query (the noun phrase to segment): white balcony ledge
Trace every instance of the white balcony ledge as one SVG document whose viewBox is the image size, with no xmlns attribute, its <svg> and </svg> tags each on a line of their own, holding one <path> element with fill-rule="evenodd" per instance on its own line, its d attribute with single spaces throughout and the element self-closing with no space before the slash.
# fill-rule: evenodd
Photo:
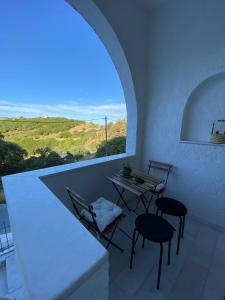
<svg viewBox="0 0 225 300">
<path fill-rule="evenodd" d="M 99 163 L 109 160 L 109 157 L 79 163 L 61 166 L 3 177 L 3 184 L 8 207 L 10 222 L 15 241 L 18 263 L 24 283 L 24 285 L 32 299 L 78 299 L 78 294 L 80 299 L 108 299 L 108 254 L 104 247 L 90 234 L 62 203 L 46 186 L 39 178 L 39 177 Z M 110 160 L 122 158 L 127 155 L 110 157 Z"/>
<path fill-rule="evenodd" d="M 57 166 L 41 169 L 25 172 L 12 175 L 5 176 L 5 178 L 13 177 L 17 176 L 28 177 L 39 177 L 53 175 L 55 176 L 58 173 L 66 172 L 90 166 L 102 164 L 112 161 L 123 159 L 127 158 L 134 157 L 134 155 L 126 153 L 122 153 L 122 154 L 113 155 L 104 157 L 81 161 Z M 4 181 L 4 176 L 3 178 L 3 183 Z"/>
</svg>

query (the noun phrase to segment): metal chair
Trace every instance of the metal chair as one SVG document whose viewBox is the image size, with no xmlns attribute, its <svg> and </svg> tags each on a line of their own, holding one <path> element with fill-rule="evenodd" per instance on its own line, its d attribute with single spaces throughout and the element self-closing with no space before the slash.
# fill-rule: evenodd
<svg viewBox="0 0 225 300">
<path fill-rule="evenodd" d="M 164 190 L 166 187 L 169 175 L 171 173 L 173 166 L 173 165 L 166 163 L 150 160 L 149 159 L 148 170 L 148 174 L 149 176 L 151 172 L 155 171 L 159 171 L 164 174 L 163 179 L 162 177 L 162 182 L 163 182 L 165 187 Z"/>
<path fill-rule="evenodd" d="M 164 192 L 166 188 L 167 183 L 170 172 L 172 171 L 173 165 L 166 163 L 159 162 L 157 161 L 149 160 L 148 169 L 147 174 L 151 176 L 158 178 L 156 179 L 161 179 L 161 182 L 156 186 L 155 190 L 151 191 L 151 196 L 148 202 L 147 209 L 148 210 L 150 205 L 152 201 L 154 196 L 155 196 L 157 200 Z M 163 178 L 159 178 L 159 174 L 155 174 L 156 171 L 158 171 L 164 175 Z M 139 203 L 138 204 L 135 209 L 138 207 Z"/>
<path fill-rule="evenodd" d="M 108 249 L 109 245 L 112 245 L 123 253 L 124 250 L 111 240 L 112 239 L 117 228 L 125 234 L 126 234 L 122 229 L 118 227 L 119 222 L 125 217 L 120 207 L 110 201 L 103 198 L 99 198 L 98 200 L 90 204 L 78 194 L 70 189 L 68 186 L 66 189 L 70 198 L 77 217 L 88 230 L 94 234 L 97 238 L 99 240 L 103 239 L 107 241 L 107 245 L 106 248 Z M 118 214 L 113 220 L 111 216 L 111 221 L 107 224 L 102 225 L 99 221 L 99 215 L 103 213 L 99 214 L 99 210 L 94 208 L 95 204 L 101 199 L 102 199 L 101 203 L 105 200 L 107 205 L 112 205 L 112 208 L 117 210 Z M 103 211 L 107 214 L 107 209 Z"/>
</svg>

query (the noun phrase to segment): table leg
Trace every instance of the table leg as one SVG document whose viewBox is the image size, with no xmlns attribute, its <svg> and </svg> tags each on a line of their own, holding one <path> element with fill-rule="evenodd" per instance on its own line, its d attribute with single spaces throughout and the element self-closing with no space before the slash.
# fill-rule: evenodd
<svg viewBox="0 0 225 300">
<path fill-rule="evenodd" d="M 123 196 L 123 194 L 125 191 L 123 188 L 121 193 L 121 191 L 120 191 L 114 182 L 112 182 L 113 185 L 117 192 L 118 192 L 119 196 L 119 197 L 116 203 L 118 205 L 120 201 L 121 200 L 124 204 L 128 210 L 129 211 L 131 211 L 130 207 L 128 206 Z"/>
<path fill-rule="evenodd" d="M 139 198 L 136 206 L 134 210 L 132 211 L 135 212 L 136 212 L 137 209 L 141 200 L 140 198 Z"/>
<path fill-rule="evenodd" d="M 149 201 L 147 209 L 149 210 L 149 207 L 151 203 L 154 196 L 153 192 Z"/>
<path fill-rule="evenodd" d="M 130 269 L 132 269 L 133 263 L 133 257 L 135 253 L 135 247 L 137 240 L 139 236 L 139 233 L 136 239 L 136 230 L 135 228 L 133 232 L 132 245 L 131 250 L 130 265 Z"/>
<path fill-rule="evenodd" d="M 149 205 L 148 207 L 145 202 L 146 200 L 145 196 L 143 195 L 141 195 L 140 198 L 143 205 L 145 209 L 146 213 L 148 213 L 148 209 Z"/>
</svg>

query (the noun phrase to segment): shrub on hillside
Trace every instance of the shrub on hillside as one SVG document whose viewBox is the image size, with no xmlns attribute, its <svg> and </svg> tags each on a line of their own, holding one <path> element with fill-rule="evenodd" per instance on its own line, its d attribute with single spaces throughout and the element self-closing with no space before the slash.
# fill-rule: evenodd
<svg viewBox="0 0 225 300">
<path fill-rule="evenodd" d="M 59 136 L 61 138 L 71 138 L 72 135 L 71 134 L 69 131 L 64 131 L 66 132 L 61 132 Z"/>
<path fill-rule="evenodd" d="M 20 162 L 24 160 L 24 159 L 27 155 L 27 151 L 18 145 L 14 143 L 10 142 L 4 140 L 4 138 L 0 138 L 0 176 L 3 176 L 8 174 L 15 173 L 20 171 Z"/>
<path fill-rule="evenodd" d="M 122 153 L 126 152 L 126 137 L 124 136 L 119 136 L 121 137 L 117 137 L 113 138 L 107 142 L 107 146 L 104 140 L 98 148 L 95 155 L 97 157 L 102 157 L 107 155 L 108 156 Z"/>
</svg>

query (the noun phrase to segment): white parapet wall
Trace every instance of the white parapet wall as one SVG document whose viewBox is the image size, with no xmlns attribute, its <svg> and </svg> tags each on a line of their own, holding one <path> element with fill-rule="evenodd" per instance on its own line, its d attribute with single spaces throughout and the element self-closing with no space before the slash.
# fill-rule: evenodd
<svg viewBox="0 0 225 300">
<path fill-rule="evenodd" d="M 108 286 L 109 274 L 108 253 L 105 249 L 74 216 L 63 204 L 46 186 L 39 177 L 60 171 L 64 170 L 72 169 L 74 165 L 52 168 L 3 177 L 3 183 L 15 245 L 18 264 L 22 279 L 30 299 L 44 300 L 53 299 L 89 299 L 104 300 L 108 299 Z"/>
</svg>

